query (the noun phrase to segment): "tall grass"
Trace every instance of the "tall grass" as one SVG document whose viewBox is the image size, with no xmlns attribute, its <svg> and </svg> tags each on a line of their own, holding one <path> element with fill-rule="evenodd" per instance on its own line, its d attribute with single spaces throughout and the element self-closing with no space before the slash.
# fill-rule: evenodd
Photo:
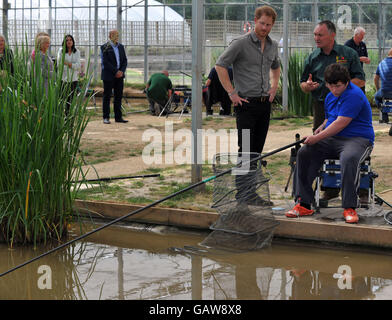
<svg viewBox="0 0 392 320">
<path fill-rule="evenodd" d="M 307 55 L 308 54 L 300 51 L 295 51 L 289 56 L 288 71 L 288 109 L 289 113 L 299 116 L 307 116 L 312 115 L 312 99 L 310 94 L 306 94 L 301 90 L 300 85 L 300 80 L 302 73 L 304 69 L 304 63 Z M 283 81 L 281 78 L 281 84 Z"/>
<path fill-rule="evenodd" d="M 15 71 L 13 75 L 8 71 L 0 77 L 1 90 L 0 97 L 0 241 L 5 241 L 11 246 L 15 243 L 31 243 L 46 242 L 50 237 L 59 239 L 66 233 L 67 225 L 72 218 L 72 207 L 78 187 L 72 184 L 73 179 L 78 181 L 83 174 L 81 168 L 82 164 L 77 155 L 82 134 L 88 122 L 86 108 L 88 101 L 83 94 L 75 95 L 71 103 L 68 115 L 65 117 L 66 98 L 60 81 L 64 63 L 59 62 L 59 68 L 48 80 L 46 91 L 40 64 L 34 62 L 29 65 L 30 56 L 25 45 L 15 48 L 13 63 Z M 87 80 L 80 83 L 81 92 L 85 92 Z"/>
</svg>

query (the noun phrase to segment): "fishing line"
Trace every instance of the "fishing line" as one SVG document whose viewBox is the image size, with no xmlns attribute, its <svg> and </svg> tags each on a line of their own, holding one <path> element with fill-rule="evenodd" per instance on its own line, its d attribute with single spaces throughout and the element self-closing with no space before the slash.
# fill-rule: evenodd
<svg viewBox="0 0 392 320">
<path fill-rule="evenodd" d="M 111 221 L 104 225 L 84 234 L 77 237 L 36 257 L 14 267 L 0 274 L 0 278 L 31 263 L 40 259 L 50 254 L 68 246 L 91 235 L 119 222 L 129 217 L 141 212 L 165 201 L 190 190 L 231 172 L 240 166 L 248 165 L 252 162 L 260 160 L 277 153 L 294 146 L 302 143 L 305 141 L 305 137 L 301 140 L 290 144 L 259 156 L 250 160 L 237 165 L 234 167 L 230 168 L 215 175 L 193 184 L 185 188 L 165 197 L 154 202 L 146 206 L 133 211 L 123 216 Z"/>
<path fill-rule="evenodd" d="M 72 183 L 77 183 L 96 182 L 103 182 L 117 180 L 129 179 L 138 178 L 145 178 L 156 177 L 160 177 L 160 174 L 148 174 L 146 175 L 127 176 L 121 177 L 109 177 L 105 178 L 89 179 L 76 181 L 72 181 Z"/>
</svg>

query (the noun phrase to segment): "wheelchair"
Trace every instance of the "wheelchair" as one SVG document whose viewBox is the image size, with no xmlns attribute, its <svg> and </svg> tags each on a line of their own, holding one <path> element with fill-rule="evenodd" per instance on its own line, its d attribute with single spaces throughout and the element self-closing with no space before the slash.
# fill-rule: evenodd
<svg viewBox="0 0 392 320">
<path fill-rule="evenodd" d="M 382 101 L 380 106 L 379 117 L 380 120 L 378 121 L 381 123 L 388 123 L 389 121 L 389 119 L 388 114 L 392 114 L 392 98 L 382 98 Z"/>
<path fill-rule="evenodd" d="M 339 159 L 326 159 L 323 164 L 316 179 L 314 203 L 315 211 L 320 212 L 320 207 L 327 208 L 325 207 L 333 208 L 333 206 L 328 206 L 328 201 L 323 201 L 323 203 L 320 201 L 321 187 L 334 188 L 341 188 L 341 170 L 340 163 Z M 360 165 L 360 185 L 359 189 L 367 190 L 368 199 L 367 203 L 360 203 L 360 207 L 365 208 L 369 208 L 369 206 L 376 203 L 375 186 L 375 180 L 379 175 L 371 169 L 371 159 L 369 155 Z"/>
<path fill-rule="evenodd" d="M 186 86 L 178 86 L 173 89 L 173 92 L 171 96 L 164 107 L 163 108 L 160 113 L 159 116 L 160 117 L 164 114 L 165 114 L 167 118 L 171 113 L 175 113 L 177 109 L 181 108 L 181 110 L 179 118 L 181 118 L 184 113 L 189 113 L 188 107 L 189 108 L 191 108 L 191 101 L 192 93 L 191 89 Z"/>
</svg>

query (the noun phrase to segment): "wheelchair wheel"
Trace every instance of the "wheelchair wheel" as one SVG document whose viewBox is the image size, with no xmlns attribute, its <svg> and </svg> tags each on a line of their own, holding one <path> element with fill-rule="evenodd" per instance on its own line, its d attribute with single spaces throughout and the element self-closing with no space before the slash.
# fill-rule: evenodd
<svg viewBox="0 0 392 320">
<path fill-rule="evenodd" d="M 392 211 L 390 211 L 386 213 L 385 212 L 384 219 L 388 224 L 392 225 Z"/>
</svg>

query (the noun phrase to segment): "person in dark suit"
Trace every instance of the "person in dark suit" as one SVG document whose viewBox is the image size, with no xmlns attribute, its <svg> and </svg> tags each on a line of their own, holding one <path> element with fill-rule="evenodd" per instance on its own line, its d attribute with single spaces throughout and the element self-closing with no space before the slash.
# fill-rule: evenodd
<svg viewBox="0 0 392 320">
<path fill-rule="evenodd" d="M 104 88 L 103 103 L 103 122 L 106 124 L 110 124 L 110 102 L 112 91 L 114 91 L 114 104 L 115 122 L 125 123 L 129 121 L 122 118 L 121 103 L 123 91 L 125 74 L 127 63 L 127 59 L 124 47 L 119 41 L 119 33 L 116 29 L 109 32 L 109 41 L 101 46 L 101 63 L 102 69 L 101 78 L 103 81 Z"/>
<path fill-rule="evenodd" d="M 217 72 L 214 66 L 210 71 L 208 78 L 206 82 L 206 87 L 208 88 L 206 98 L 205 96 L 206 112 L 207 115 L 213 115 L 212 105 L 220 101 L 221 106 L 219 114 L 222 115 L 231 115 L 231 106 L 232 102 L 228 94 L 223 87 L 220 81 Z M 232 83 L 233 80 L 233 72 L 232 67 L 228 67 L 229 78 Z"/>
</svg>

